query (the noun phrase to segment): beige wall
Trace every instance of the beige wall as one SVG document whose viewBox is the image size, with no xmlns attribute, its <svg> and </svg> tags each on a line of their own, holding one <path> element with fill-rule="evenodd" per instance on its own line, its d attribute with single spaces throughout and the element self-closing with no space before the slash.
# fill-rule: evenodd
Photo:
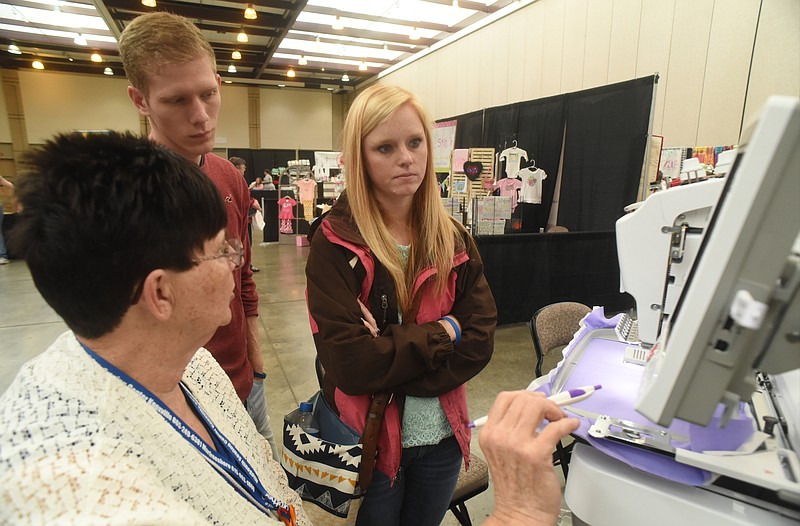
<svg viewBox="0 0 800 526">
<path fill-rule="evenodd" d="M 124 78 L 100 78 L 86 75 L 68 75 L 31 70 L 19 70 L 19 76 L 28 140 L 30 144 L 41 143 L 55 134 L 77 130 L 111 130 L 139 132 L 138 114 L 127 96 L 126 89 L 128 85 Z"/>
<path fill-rule="evenodd" d="M 261 93 L 261 147 L 271 149 L 301 149 L 330 151 L 332 147 L 333 100 L 335 96 L 327 91 L 314 92 L 309 90 L 275 89 L 263 89 Z"/>
<path fill-rule="evenodd" d="M 800 95 L 800 2 L 794 0 L 547 0 L 540 0 L 391 74 L 381 81 L 408 87 L 420 96 L 436 119 L 488 107 L 580 90 L 658 73 L 653 133 L 665 136 L 665 146 L 722 145 L 738 142 L 741 122 L 750 123 L 770 94 Z M 106 128 L 139 131 L 138 118 L 126 95 L 127 80 L 20 70 L 19 74 L 29 142 L 35 144 L 59 131 Z M 261 148 L 338 150 L 339 136 L 348 96 L 289 89 L 260 89 Z M 247 88 L 222 85 L 223 105 L 218 128 L 219 147 L 249 148 Z M 8 118 L 0 118 L 0 143 L 10 143 Z M 0 116 L 7 116 L 0 89 Z"/>
<path fill-rule="evenodd" d="M 436 119 L 488 107 L 571 92 L 658 73 L 653 133 L 665 136 L 665 146 L 722 145 L 738 142 L 743 111 L 756 113 L 770 94 L 800 95 L 800 3 L 796 0 L 764 0 L 760 23 L 757 31 L 760 0 L 540 0 L 385 77 L 380 81 L 408 87 L 422 99 Z M 754 46 L 753 73 L 749 76 Z"/>
<path fill-rule="evenodd" d="M 30 144 L 38 144 L 57 133 L 75 130 L 98 129 L 139 132 L 139 116 L 127 95 L 127 80 L 121 77 L 101 78 L 94 76 L 20 70 L 19 74 L 27 134 Z M 333 95 L 326 91 L 317 93 L 300 90 L 261 89 L 262 148 L 331 150 L 333 146 L 334 128 L 334 118 L 341 127 L 341 107 L 333 108 Z M 223 101 L 217 128 L 217 148 L 249 148 L 248 109 L 247 88 L 222 84 L 221 92 Z M 0 89 L 0 141 L 0 143 L 11 143 L 11 138 L 4 97 Z"/>
</svg>

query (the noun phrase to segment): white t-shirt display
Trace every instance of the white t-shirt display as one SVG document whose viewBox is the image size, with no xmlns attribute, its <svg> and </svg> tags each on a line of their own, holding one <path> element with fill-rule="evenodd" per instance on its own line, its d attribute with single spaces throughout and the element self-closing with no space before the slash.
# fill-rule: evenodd
<svg viewBox="0 0 800 526">
<path fill-rule="evenodd" d="M 546 172 L 540 168 L 530 167 L 519 171 L 518 174 L 522 181 L 522 185 L 520 201 L 526 203 L 541 204 L 542 200 L 542 181 L 547 178 Z"/>
<path fill-rule="evenodd" d="M 500 153 L 499 158 L 500 161 L 505 160 L 505 173 L 507 178 L 514 178 L 517 174 L 520 168 L 521 160 L 528 161 L 528 155 L 526 151 L 517 147 L 513 147 L 504 150 Z"/>
</svg>

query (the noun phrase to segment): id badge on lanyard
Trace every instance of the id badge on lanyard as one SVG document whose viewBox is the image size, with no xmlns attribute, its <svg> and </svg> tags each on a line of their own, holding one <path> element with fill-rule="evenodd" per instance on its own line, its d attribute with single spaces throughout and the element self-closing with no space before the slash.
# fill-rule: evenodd
<svg viewBox="0 0 800 526">
<path fill-rule="evenodd" d="M 296 526 L 296 513 L 292 505 L 288 505 L 276 499 L 269 494 L 259 479 L 254 469 L 233 444 L 227 439 L 206 414 L 191 392 L 181 381 L 180 385 L 188 402 L 197 413 L 211 435 L 218 451 L 209 447 L 189 426 L 158 398 L 134 379 L 81 343 L 86 352 L 103 367 L 136 392 L 168 422 L 185 439 L 196 448 L 206 460 L 238 493 L 266 515 L 276 517 L 286 526 Z"/>
</svg>

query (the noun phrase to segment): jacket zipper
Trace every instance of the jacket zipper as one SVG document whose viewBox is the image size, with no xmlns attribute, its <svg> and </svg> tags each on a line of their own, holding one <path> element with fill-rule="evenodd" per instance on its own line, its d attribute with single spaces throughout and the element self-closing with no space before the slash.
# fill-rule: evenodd
<svg viewBox="0 0 800 526">
<path fill-rule="evenodd" d="M 388 319 L 388 296 L 384 293 L 382 293 L 380 298 L 381 302 L 381 307 L 383 315 L 382 316 L 381 330 L 384 330 L 386 328 Z"/>
</svg>

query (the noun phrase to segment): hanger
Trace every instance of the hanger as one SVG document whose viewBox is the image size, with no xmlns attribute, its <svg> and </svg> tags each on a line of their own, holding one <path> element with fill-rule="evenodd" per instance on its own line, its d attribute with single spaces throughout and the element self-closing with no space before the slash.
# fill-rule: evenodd
<svg viewBox="0 0 800 526">
<path fill-rule="evenodd" d="M 517 148 L 517 144 L 518 144 L 516 139 L 514 139 L 512 140 L 513 146 L 513 148 Z"/>
</svg>

